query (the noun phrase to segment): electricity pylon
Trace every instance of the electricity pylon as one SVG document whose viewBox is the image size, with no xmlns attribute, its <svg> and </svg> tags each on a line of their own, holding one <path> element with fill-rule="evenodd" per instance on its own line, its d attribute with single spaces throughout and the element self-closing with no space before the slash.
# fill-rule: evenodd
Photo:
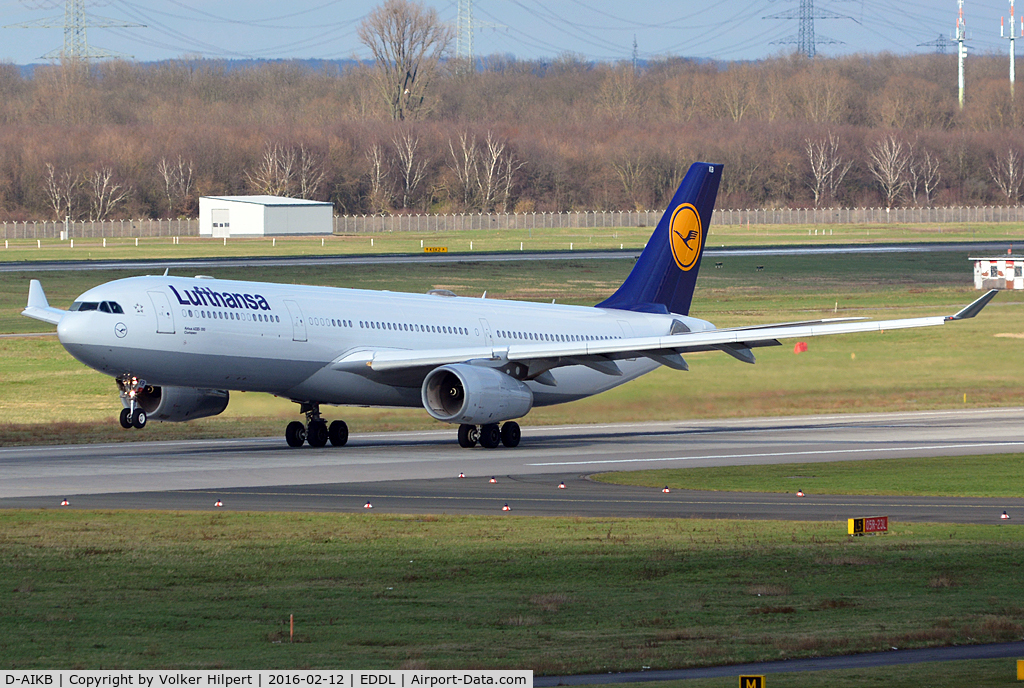
<svg viewBox="0 0 1024 688">
<path fill-rule="evenodd" d="M 64 28 L 64 39 L 62 48 L 53 50 L 40 57 L 44 59 L 60 59 L 79 60 L 100 59 L 117 57 L 128 58 L 132 56 L 100 48 L 90 47 L 87 41 L 87 28 L 109 28 L 116 27 L 137 28 L 145 25 L 100 17 L 86 15 L 84 0 L 66 0 L 63 22 L 57 17 L 37 20 L 8 26 L 3 28 Z"/>
</svg>

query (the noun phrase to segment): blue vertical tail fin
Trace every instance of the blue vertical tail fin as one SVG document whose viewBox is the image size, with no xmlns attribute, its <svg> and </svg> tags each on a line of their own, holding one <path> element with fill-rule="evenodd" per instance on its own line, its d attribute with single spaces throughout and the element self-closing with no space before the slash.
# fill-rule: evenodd
<svg viewBox="0 0 1024 688">
<path fill-rule="evenodd" d="M 616 292 L 596 307 L 659 313 L 672 313 L 688 315 L 722 173 L 722 165 L 698 162 L 691 166 L 630 274 Z"/>
</svg>

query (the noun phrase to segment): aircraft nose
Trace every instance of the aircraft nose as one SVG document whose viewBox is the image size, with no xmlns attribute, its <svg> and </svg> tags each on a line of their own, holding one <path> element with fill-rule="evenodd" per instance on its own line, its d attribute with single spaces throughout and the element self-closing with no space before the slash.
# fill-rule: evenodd
<svg viewBox="0 0 1024 688">
<path fill-rule="evenodd" d="M 61 318 L 57 325 L 57 338 L 69 353 L 89 367 L 103 373 L 114 375 L 113 370 L 123 368 L 113 363 L 122 361 L 115 361 L 111 359 L 110 341 L 103 342 L 106 329 L 97 327 L 100 325 L 93 313 L 83 313 L 71 312 Z"/>
<path fill-rule="evenodd" d="M 57 330 L 58 340 L 65 346 L 86 343 L 87 325 L 79 313 L 69 312 L 63 316 L 57 326 Z"/>
</svg>

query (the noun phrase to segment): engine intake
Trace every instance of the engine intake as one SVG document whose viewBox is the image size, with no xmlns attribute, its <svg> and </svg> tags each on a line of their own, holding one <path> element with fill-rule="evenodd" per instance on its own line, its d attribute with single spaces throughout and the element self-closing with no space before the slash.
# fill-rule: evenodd
<svg viewBox="0 0 1024 688">
<path fill-rule="evenodd" d="M 229 401 L 229 392 L 225 390 L 218 390 L 176 387 L 145 386 L 136 394 L 136 403 L 146 412 L 148 419 L 169 422 L 180 422 L 218 415 L 226 409 Z M 125 407 L 129 406 L 127 399 L 122 396 L 122 402 Z"/>
<path fill-rule="evenodd" d="M 439 421 L 462 424 L 489 424 L 522 417 L 528 413 L 533 404 L 533 394 L 529 387 L 522 382 L 496 369 L 465 364 L 454 364 L 438 367 L 425 377 L 421 390 L 422 403 L 429 414 Z"/>
</svg>

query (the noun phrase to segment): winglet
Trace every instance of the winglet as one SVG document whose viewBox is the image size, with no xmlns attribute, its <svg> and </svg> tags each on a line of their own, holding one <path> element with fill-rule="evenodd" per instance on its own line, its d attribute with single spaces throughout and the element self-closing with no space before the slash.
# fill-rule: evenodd
<svg viewBox="0 0 1024 688">
<path fill-rule="evenodd" d="M 57 324 L 66 312 L 65 310 L 50 307 L 44 291 L 39 280 L 31 279 L 30 286 L 26 308 L 22 311 L 22 315 L 46 322 Z"/>
<path fill-rule="evenodd" d="M 30 282 L 30 286 L 27 304 L 27 308 L 49 308 L 48 300 L 39 280 L 33 279 Z"/>
<path fill-rule="evenodd" d="M 964 308 L 954 315 L 946 317 L 946 321 L 967 319 L 975 317 L 988 303 L 1000 291 L 994 288 Z"/>
</svg>

